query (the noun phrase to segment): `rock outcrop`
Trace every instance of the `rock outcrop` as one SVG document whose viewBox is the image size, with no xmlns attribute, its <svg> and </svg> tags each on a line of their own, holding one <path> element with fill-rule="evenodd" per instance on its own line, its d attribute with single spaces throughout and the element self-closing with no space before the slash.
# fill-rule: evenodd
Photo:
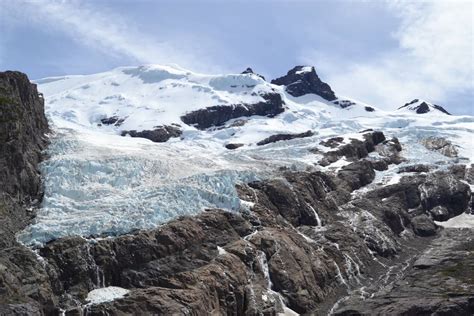
<svg viewBox="0 0 474 316">
<path fill-rule="evenodd" d="M 319 78 L 314 68 L 310 66 L 297 66 L 287 72 L 285 76 L 272 80 L 271 83 L 276 85 L 285 86 L 285 90 L 292 96 L 297 97 L 309 94 L 315 94 L 320 96 L 326 100 L 331 101 L 335 100 L 336 97 L 330 86 Z"/>
<path fill-rule="evenodd" d="M 121 118 L 117 116 L 112 116 L 110 117 L 103 118 L 99 121 L 101 122 L 100 124 L 108 125 L 121 126 L 125 120 L 125 118 Z"/>
<path fill-rule="evenodd" d="M 230 144 L 226 144 L 225 147 L 228 149 L 233 150 L 241 147 L 245 145 L 241 143 L 228 143 Z"/>
<path fill-rule="evenodd" d="M 258 146 L 260 146 L 280 141 L 290 140 L 300 138 L 304 138 L 313 136 L 315 134 L 311 131 L 306 131 L 306 132 L 294 134 L 279 134 L 273 135 L 258 142 L 257 143 Z"/>
<path fill-rule="evenodd" d="M 158 126 L 154 128 L 156 129 L 150 130 L 145 130 L 141 131 L 131 130 L 129 131 L 125 130 L 121 132 L 121 136 L 126 136 L 144 138 L 148 139 L 154 142 L 167 142 L 171 138 L 181 137 L 182 133 L 181 129 L 177 126 L 173 125 L 165 125 L 163 126 Z"/>
<path fill-rule="evenodd" d="M 350 161 L 355 161 L 359 159 L 367 157 L 369 153 L 376 150 L 376 145 L 378 145 L 385 141 L 385 135 L 379 131 L 368 131 L 363 133 L 363 140 L 352 138 L 348 144 L 343 143 L 344 139 L 340 137 L 331 138 L 320 143 L 322 145 L 326 147 L 334 148 L 334 149 L 325 153 L 323 159 L 319 163 L 324 166 L 330 165 L 343 157 Z M 393 140 L 394 142 L 398 142 L 398 140 Z"/>
<path fill-rule="evenodd" d="M 262 94 L 263 101 L 252 104 L 244 104 L 220 105 L 208 107 L 187 113 L 180 118 L 185 124 L 192 125 L 199 129 L 204 129 L 215 126 L 220 126 L 232 119 L 242 117 L 247 117 L 255 115 L 273 117 L 283 112 L 284 112 L 284 103 L 280 94 L 275 93 Z"/>
<path fill-rule="evenodd" d="M 45 269 L 37 259 L 34 253 L 17 242 L 15 238 L 16 232 L 24 228 L 34 215 L 34 208 L 38 206 L 43 194 L 38 166 L 47 143 L 45 135 L 48 131 L 48 125 L 44 112 L 44 102 L 35 85 L 31 83 L 24 73 L 8 71 L 0 73 L 0 315 L 32 315 L 39 314 L 52 308 L 54 299 Z"/>
<path fill-rule="evenodd" d="M 248 67 L 249 68 L 245 68 L 247 69 L 245 70 L 240 74 L 253 74 L 263 79 L 264 81 L 265 79 L 265 77 L 259 74 L 254 72 L 252 68 Z"/>
</svg>

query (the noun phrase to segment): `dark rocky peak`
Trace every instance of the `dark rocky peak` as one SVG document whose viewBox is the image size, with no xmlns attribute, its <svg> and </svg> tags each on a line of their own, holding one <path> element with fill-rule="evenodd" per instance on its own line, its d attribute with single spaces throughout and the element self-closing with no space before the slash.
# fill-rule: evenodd
<svg viewBox="0 0 474 316">
<path fill-rule="evenodd" d="M 265 79 L 265 77 L 259 74 L 254 72 L 252 68 L 249 67 L 240 74 L 253 74 L 263 79 L 264 81 Z"/>
<path fill-rule="evenodd" d="M 410 102 L 409 102 L 397 109 L 407 109 L 413 111 L 418 114 L 424 114 L 430 112 L 435 112 L 439 111 L 448 115 L 452 115 L 441 106 L 433 104 L 430 103 L 419 99 L 415 99 Z"/>
<path fill-rule="evenodd" d="M 330 86 L 326 83 L 320 80 L 313 66 L 296 66 L 288 72 L 285 76 L 272 80 L 271 83 L 277 85 L 284 85 L 287 92 L 291 95 L 297 97 L 309 94 L 316 94 L 329 101 L 334 101 L 336 97 Z"/>
</svg>

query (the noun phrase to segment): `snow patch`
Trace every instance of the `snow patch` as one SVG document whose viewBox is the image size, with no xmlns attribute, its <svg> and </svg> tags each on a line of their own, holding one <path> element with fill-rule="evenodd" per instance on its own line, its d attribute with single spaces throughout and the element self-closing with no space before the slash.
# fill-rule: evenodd
<svg viewBox="0 0 474 316">
<path fill-rule="evenodd" d="M 474 228 L 474 215 L 466 213 L 457 216 L 449 219 L 448 221 L 440 222 L 435 221 L 436 224 L 443 227 L 448 228 Z"/>
<path fill-rule="evenodd" d="M 314 69 L 313 68 L 312 66 L 305 66 L 303 67 L 299 70 L 294 73 L 296 74 L 300 74 L 310 72 Z"/>
<path fill-rule="evenodd" d="M 93 305 L 112 301 L 123 297 L 131 291 L 120 287 L 112 286 L 103 288 L 95 289 L 89 292 L 86 298 L 86 301 Z"/>
</svg>

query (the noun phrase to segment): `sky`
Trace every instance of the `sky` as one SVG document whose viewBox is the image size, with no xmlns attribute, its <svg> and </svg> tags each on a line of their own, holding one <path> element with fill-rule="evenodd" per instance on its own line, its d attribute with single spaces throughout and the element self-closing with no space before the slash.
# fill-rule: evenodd
<svg viewBox="0 0 474 316">
<path fill-rule="evenodd" d="M 337 95 L 349 97 L 389 110 L 397 108 L 417 97 L 443 106 L 452 113 L 474 115 L 474 1 L 448 0 L 441 1 L 391 0 L 321 0 L 317 1 L 279 0 L 93 0 L 41 0 L 36 1 L 0 0 L 0 70 L 19 70 L 28 74 L 31 79 L 70 74 L 87 74 L 105 71 L 121 66 L 149 64 L 175 64 L 193 71 L 212 74 L 227 73 L 239 73 L 249 66 L 269 79 L 281 76 L 296 65 L 313 65 L 322 80 L 330 84 Z"/>
</svg>

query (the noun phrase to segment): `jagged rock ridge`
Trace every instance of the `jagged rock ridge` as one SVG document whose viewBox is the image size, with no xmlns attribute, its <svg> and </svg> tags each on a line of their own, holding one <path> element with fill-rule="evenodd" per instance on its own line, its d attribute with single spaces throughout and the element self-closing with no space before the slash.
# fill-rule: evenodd
<svg viewBox="0 0 474 316">
<path fill-rule="evenodd" d="M 284 85 L 287 92 L 291 95 L 297 97 L 312 93 L 316 94 L 329 101 L 334 101 L 336 97 L 330 86 L 326 83 L 322 82 L 316 73 L 314 67 L 308 66 L 296 66 L 288 72 L 285 76 L 272 80 L 271 83 L 277 85 Z"/>
<path fill-rule="evenodd" d="M 450 113 L 441 106 L 429 103 L 425 101 L 417 99 L 415 99 L 410 102 L 407 103 L 399 108 L 399 110 L 402 109 L 407 109 L 411 111 L 413 111 L 418 114 L 424 114 L 430 112 L 441 112 L 448 115 L 452 115 Z"/>
</svg>

